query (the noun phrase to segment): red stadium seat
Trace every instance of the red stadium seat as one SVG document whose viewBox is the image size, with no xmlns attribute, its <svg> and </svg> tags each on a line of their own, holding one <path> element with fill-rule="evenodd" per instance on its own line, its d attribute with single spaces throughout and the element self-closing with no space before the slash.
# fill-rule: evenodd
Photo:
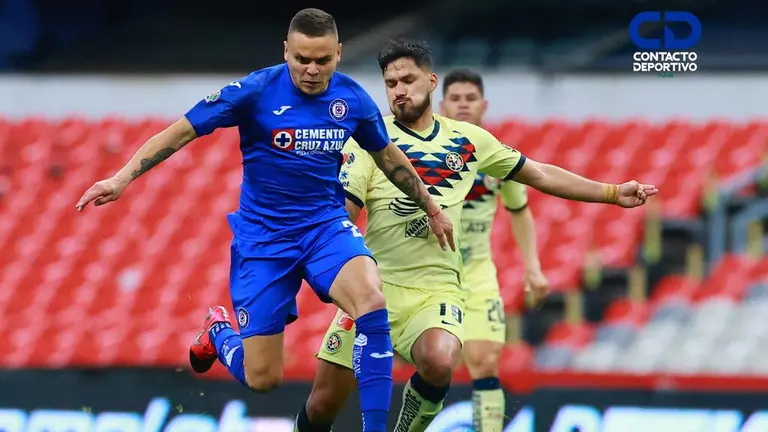
<svg viewBox="0 0 768 432">
<path fill-rule="evenodd" d="M 700 285 L 697 281 L 681 276 L 667 276 L 660 281 L 654 288 L 650 298 L 651 305 L 654 307 L 672 301 L 683 301 L 687 302 L 691 300 Z"/>
<path fill-rule="evenodd" d="M 238 138 L 235 130 L 222 131 L 201 139 L 134 184 L 118 202 L 79 214 L 73 210 L 74 201 L 92 181 L 115 172 L 139 144 L 163 128 L 165 120 L 152 118 L 134 122 L 114 117 L 95 122 L 76 117 L 54 122 L 32 116 L 20 121 L 0 120 L 0 252 L 0 311 L 6 319 L 40 324 L 19 329 L 0 320 L 0 329 L 10 331 L 10 352 L 0 360 L 0 366 L 142 364 L 182 365 L 204 310 L 215 302 L 228 305 L 229 230 L 224 214 L 236 208 L 242 169 L 237 151 Z M 768 139 L 768 122 L 733 125 L 719 121 L 702 124 L 675 121 L 655 126 L 640 120 L 617 123 L 596 119 L 577 124 L 555 119 L 538 124 L 512 119 L 488 126 L 503 141 L 536 160 L 558 164 L 592 178 L 614 182 L 634 179 L 658 184 L 663 190 L 664 213 L 685 218 L 697 213 L 705 178 L 711 173 L 723 178 L 760 162 Z M 607 266 L 631 265 L 641 238 L 645 211 L 563 201 L 532 190 L 529 205 L 535 216 L 542 265 L 555 291 L 578 289 L 586 252 L 596 249 Z M 657 287 L 650 300 L 654 305 L 674 297 L 689 301 L 719 294 L 739 299 L 751 280 L 768 279 L 768 261 L 753 263 L 729 256 L 703 285 L 678 277 L 666 277 Z M 314 363 L 305 361 L 316 349 L 336 309 L 320 302 L 308 287 L 303 287 L 298 299 L 301 319 L 287 331 L 287 371 L 309 377 Z M 511 311 L 522 310 L 523 259 L 514 244 L 508 212 L 501 210 L 494 223 L 493 250 L 506 307 Z M 591 327 L 559 325 L 551 329 L 548 341 L 581 345 L 591 338 Z M 648 307 L 619 301 L 609 309 L 608 319 L 641 322 Z M 520 369 L 531 363 L 531 347 L 508 347 L 503 362 L 505 368 Z M 1 195 L 6 181 L 12 194 Z M 357 224 L 365 229 L 365 213 Z M 129 334 L 141 334 L 139 339 L 125 338 Z"/>
<path fill-rule="evenodd" d="M 722 297 L 731 299 L 736 301 L 740 301 L 743 295 L 749 287 L 752 280 L 752 272 L 757 262 L 749 257 L 737 255 L 726 255 L 717 264 L 707 279 L 694 295 L 694 300 L 702 300 L 714 297 Z"/>
<path fill-rule="evenodd" d="M 603 321 L 606 323 L 628 323 L 634 325 L 639 325 L 645 322 L 649 316 L 650 312 L 648 304 L 644 302 L 638 302 L 630 300 L 627 298 L 622 298 L 613 302 L 606 311 Z"/>
</svg>

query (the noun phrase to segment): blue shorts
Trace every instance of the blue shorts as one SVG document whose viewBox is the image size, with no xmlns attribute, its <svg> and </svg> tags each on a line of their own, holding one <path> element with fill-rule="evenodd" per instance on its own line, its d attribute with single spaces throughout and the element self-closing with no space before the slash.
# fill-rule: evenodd
<svg viewBox="0 0 768 432">
<path fill-rule="evenodd" d="M 298 319 L 298 312 L 295 298 L 302 284 L 302 279 L 306 280 L 321 300 L 327 303 L 331 302 L 329 294 L 331 286 L 342 267 L 351 259 L 358 256 L 368 256 L 373 257 L 357 227 L 346 217 L 339 217 L 299 231 L 294 235 L 261 242 L 240 238 L 235 234 L 231 247 L 230 293 L 241 336 L 245 338 L 258 335 L 270 335 L 282 333 L 286 325 Z"/>
</svg>

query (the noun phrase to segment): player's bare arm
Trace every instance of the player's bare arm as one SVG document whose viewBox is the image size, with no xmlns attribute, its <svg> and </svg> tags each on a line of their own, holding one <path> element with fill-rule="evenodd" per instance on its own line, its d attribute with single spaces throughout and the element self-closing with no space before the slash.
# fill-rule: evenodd
<svg viewBox="0 0 768 432">
<path fill-rule="evenodd" d="M 350 222 L 356 223 L 362 209 L 356 204 L 350 200 L 346 198 L 345 207 L 349 215 Z"/>
<path fill-rule="evenodd" d="M 454 252 L 456 250 L 453 235 L 453 224 L 434 201 L 407 157 L 394 143 L 391 143 L 381 151 L 370 153 L 378 167 L 394 185 L 419 206 L 428 216 L 431 229 L 438 238 L 442 248 L 446 251 L 446 242 Z"/>
<path fill-rule="evenodd" d="M 196 138 L 196 133 L 189 121 L 184 117 L 152 137 L 140 147 L 126 165 L 110 178 L 97 182 L 86 191 L 75 206 L 78 211 L 82 211 L 92 200 L 96 207 L 118 199 L 126 187 L 134 180 L 153 168 L 192 141 Z"/>
<path fill-rule="evenodd" d="M 525 268 L 525 276 L 524 280 L 526 292 L 530 292 L 534 294 L 536 301 L 540 301 L 547 296 L 549 289 L 549 284 L 545 276 L 542 271 L 538 252 L 535 222 L 530 207 L 527 206 L 519 210 L 510 211 L 513 235 L 523 257 Z"/>
<path fill-rule="evenodd" d="M 644 204 L 648 197 L 655 195 L 659 192 L 655 185 L 641 184 L 633 180 L 619 185 L 597 182 L 580 176 L 555 165 L 540 163 L 527 158 L 523 166 L 512 178 L 516 181 L 528 185 L 545 193 L 561 198 L 578 201 L 587 202 L 615 204 L 625 208 L 633 208 Z"/>
</svg>

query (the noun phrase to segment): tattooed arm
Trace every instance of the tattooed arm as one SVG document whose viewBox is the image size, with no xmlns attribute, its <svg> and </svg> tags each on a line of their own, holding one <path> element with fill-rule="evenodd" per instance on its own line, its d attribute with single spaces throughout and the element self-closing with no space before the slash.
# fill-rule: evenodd
<svg viewBox="0 0 768 432">
<path fill-rule="evenodd" d="M 152 137 L 142 145 L 128 162 L 116 175 L 116 177 L 123 178 L 129 183 L 170 157 L 174 153 L 186 145 L 197 137 L 195 131 L 189 121 L 184 117 Z"/>
<path fill-rule="evenodd" d="M 394 144 L 391 143 L 381 151 L 370 153 L 375 162 L 378 167 L 392 183 L 429 215 L 439 212 L 440 208 L 434 202 L 423 183 L 405 153 Z"/>
<path fill-rule="evenodd" d="M 196 138 L 197 134 L 188 119 L 184 117 L 152 137 L 140 147 L 126 165 L 111 178 L 97 182 L 85 192 L 76 205 L 77 210 L 81 211 L 89 202 L 94 201 L 97 206 L 116 200 L 127 186 L 134 180 L 168 158 L 174 153 Z"/>
<path fill-rule="evenodd" d="M 441 212 L 441 208 L 435 203 L 405 153 L 394 144 L 390 142 L 383 150 L 370 153 L 378 167 L 396 187 L 417 204 L 420 209 L 426 212 L 429 218 L 430 226 L 440 242 L 442 248 L 446 250 L 446 243 L 455 251 L 453 236 L 453 229 L 451 221 Z"/>
</svg>

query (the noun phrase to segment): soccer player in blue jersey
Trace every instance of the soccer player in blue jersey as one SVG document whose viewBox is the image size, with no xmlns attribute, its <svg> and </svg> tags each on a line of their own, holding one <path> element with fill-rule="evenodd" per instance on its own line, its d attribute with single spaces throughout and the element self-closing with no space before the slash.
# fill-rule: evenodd
<svg viewBox="0 0 768 432">
<path fill-rule="evenodd" d="M 338 179 L 344 143 L 352 136 L 372 157 L 380 170 L 427 215 L 430 227 L 444 249 L 454 249 L 452 224 L 432 199 L 405 154 L 390 141 L 379 110 L 365 90 L 352 79 L 335 71 L 342 50 L 333 16 L 316 9 L 305 9 L 296 14 L 290 24 L 284 50 L 286 63 L 256 71 L 208 96 L 173 124 L 147 141 L 115 176 L 92 185 L 75 206 L 81 212 L 90 201 L 99 206 L 118 199 L 130 183 L 196 138 L 222 127 L 239 127 L 244 174 L 238 211 L 227 216 L 232 229 L 230 291 L 240 333 L 233 329 L 225 307 L 210 307 L 203 329 L 190 348 L 190 364 L 198 374 L 207 371 L 218 358 L 238 381 L 254 391 L 268 391 L 280 385 L 283 375 L 283 328 L 298 318 L 295 297 L 304 278 L 323 301 L 333 301 L 354 318 L 358 329 L 354 344 L 354 371 L 359 383 L 364 432 L 384 432 L 391 398 L 393 350 L 387 312 L 378 269 L 357 228 L 347 219 L 344 191 Z"/>
</svg>

